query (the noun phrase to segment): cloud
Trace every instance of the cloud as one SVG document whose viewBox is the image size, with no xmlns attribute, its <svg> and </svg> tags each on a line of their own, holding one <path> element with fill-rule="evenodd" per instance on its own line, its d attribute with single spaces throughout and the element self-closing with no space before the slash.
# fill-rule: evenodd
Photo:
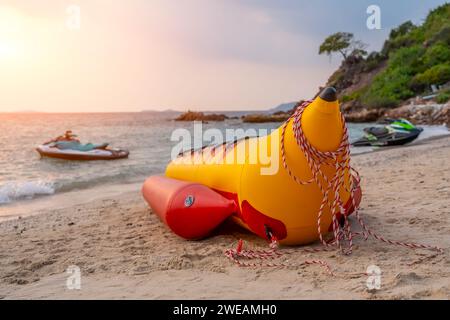
<svg viewBox="0 0 450 320">
<path fill-rule="evenodd" d="M 234 1 L 178 1 L 176 5 L 170 2 L 162 1 L 156 6 L 148 4 L 148 9 L 152 11 L 157 10 L 151 16 L 158 16 L 158 29 L 160 33 L 164 34 L 164 38 L 171 39 L 180 51 L 205 60 L 222 60 L 245 61 L 253 63 L 280 65 L 297 65 L 311 62 L 313 57 L 317 54 L 318 40 L 312 37 L 306 32 L 293 32 L 281 24 L 275 12 L 267 8 Z M 299 28 L 306 29 L 306 25 Z"/>
</svg>

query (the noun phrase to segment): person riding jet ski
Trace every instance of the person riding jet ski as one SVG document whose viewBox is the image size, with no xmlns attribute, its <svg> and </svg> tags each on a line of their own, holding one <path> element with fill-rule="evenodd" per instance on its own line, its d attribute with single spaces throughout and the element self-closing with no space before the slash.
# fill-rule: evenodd
<svg viewBox="0 0 450 320">
<path fill-rule="evenodd" d="M 63 141 L 72 141 L 80 143 L 81 142 L 77 139 L 77 135 L 73 134 L 71 130 L 67 130 L 64 134 L 57 137 L 43 144 L 45 145 L 56 142 Z"/>
<path fill-rule="evenodd" d="M 109 160 L 120 159 L 128 157 L 129 151 L 124 149 L 108 148 L 109 143 L 96 144 L 88 143 L 84 144 L 80 142 L 72 132 L 69 130 L 64 134 L 41 145 L 36 148 L 36 151 L 43 157 L 57 158 L 67 160 Z"/>
<path fill-rule="evenodd" d="M 64 134 L 57 137 L 43 144 L 46 145 L 50 145 L 59 149 L 64 150 L 69 150 L 88 151 L 96 149 L 106 149 L 109 145 L 108 143 L 96 144 L 89 143 L 83 144 L 77 139 L 77 135 L 73 134 L 71 130 L 67 130 Z"/>
<path fill-rule="evenodd" d="M 390 123 L 384 127 L 372 127 L 364 128 L 365 135 L 361 138 L 353 142 L 352 145 L 356 147 L 367 146 L 387 146 L 402 145 L 414 141 L 420 134 L 424 130 L 421 128 L 415 127 L 412 123 L 405 119 L 386 119 L 385 122 Z"/>
</svg>

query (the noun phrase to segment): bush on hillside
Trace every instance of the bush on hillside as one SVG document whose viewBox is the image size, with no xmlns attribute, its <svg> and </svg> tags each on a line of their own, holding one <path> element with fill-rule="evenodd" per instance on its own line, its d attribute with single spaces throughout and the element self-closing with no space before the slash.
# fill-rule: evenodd
<svg viewBox="0 0 450 320">
<path fill-rule="evenodd" d="M 423 87 L 430 86 L 433 84 L 440 85 L 450 81 L 450 64 L 438 64 L 428 69 L 424 72 L 416 75 L 411 81 L 411 87 Z"/>
<path fill-rule="evenodd" d="M 423 34 L 425 39 L 430 39 L 441 32 L 442 32 L 443 28 L 450 27 L 450 4 L 448 3 L 440 6 L 435 9 L 430 11 L 424 23 L 420 28 Z M 447 36 L 448 38 L 448 33 Z"/>
<path fill-rule="evenodd" d="M 435 65 L 445 63 L 449 63 L 450 61 L 450 50 L 449 46 L 445 43 L 441 42 L 439 42 L 428 48 L 423 57 L 423 62 L 427 67 L 431 67 Z"/>
<path fill-rule="evenodd" d="M 375 52 L 371 52 L 367 57 L 363 63 L 363 71 L 365 72 L 369 72 L 379 67 L 380 63 L 386 59 L 387 57 L 382 54 L 383 53 Z"/>
<path fill-rule="evenodd" d="M 362 91 L 363 90 L 353 91 L 350 95 L 343 95 L 340 100 L 341 100 L 342 104 L 343 103 L 351 101 L 357 100 L 361 97 Z"/>
<path fill-rule="evenodd" d="M 439 94 L 436 98 L 436 102 L 438 103 L 443 104 L 450 100 L 450 92 L 444 93 L 446 92 Z"/>
<path fill-rule="evenodd" d="M 450 25 L 447 25 L 443 27 L 442 26 L 441 30 L 432 36 L 431 37 L 428 42 L 429 44 L 433 44 L 437 42 L 442 42 L 448 45 L 450 45 Z"/>
<path fill-rule="evenodd" d="M 369 87 L 367 92 L 363 95 L 362 100 L 369 108 L 387 108 L 396 107 L 401 101 L 409 98 L 414 95 L 413 91 L 408 86 L 411 78 L 409 74 L 404 71 L 406 70 L 396 67 L 398 68 L 388 68 L 374 78 L 373 84 Z"/>
<path fill-rule="evenodd" d="M 423 63 L 421 57 L 425 51 L 423 47 L 419 45 L 414 46 L 402 48 L 390 54 L 388 66 L 389 69 L 402 69 L 405 74 L 413 75 L 418 72 L 423 71 Z"/>
</svg>

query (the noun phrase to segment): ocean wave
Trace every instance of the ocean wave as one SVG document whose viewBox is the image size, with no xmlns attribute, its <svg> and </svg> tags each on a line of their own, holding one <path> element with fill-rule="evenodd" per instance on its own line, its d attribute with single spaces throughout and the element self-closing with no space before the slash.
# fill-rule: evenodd
<svg viewBox="0 0 450 320">
<path fill-rule="evenodd" d="M 50 195 L 55 193 L 55 189 L 53 183 L 41 181 L 26 181 L 22 182 L 10 181 L 0 186 L 0 204 L 5 204 L 10 203 L 17 200 L 24 199 L 31 199 L 37 196 L 44 195 Z"/>
<path fill-rule="evenodd" d="M 38 197 L 51 195 L 96 187 L 101 185 L 122 184 L 138 182 L 143 181 L 148 174 L 144 174 L 138 170 L 132 174 L 129 172 L 117 173 L 104 176 L 93 176 L 82 178 L 64 178 L 56 179 L 53 181 L 8 181 L 5 183 L 0 183 L 0 205 L 4 205 L 23 200 L 30 200 Z"/>
</svg>

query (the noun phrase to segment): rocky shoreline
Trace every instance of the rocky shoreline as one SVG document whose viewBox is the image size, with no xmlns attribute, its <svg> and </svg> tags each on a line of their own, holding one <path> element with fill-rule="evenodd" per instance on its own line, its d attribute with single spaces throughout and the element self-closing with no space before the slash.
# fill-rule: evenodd
<svg viewBox="0 0 450 320">
<path fill-rule="evenodd" d="M 293 112 L 276 112 L 278 113 L 268 114 L 270 115 L 262 114 L 251 114 L 244 116 L 241 118 L 244 123 L 261 123 L 278 122 L 282 122 L 286 121 L 290 117 Z"/>
<path fill-rule="evenodd" d="M 356 123 L 365 122 L 373 122 L 383 118 L 404 118 L 416 124 L 437 125 L 446 124 L 450 129 L 450 103 L 448 102 L 445 104 L 430 103 L 426 104 L 419 104 L 409 103 L 393 109 L 361 109 L 346 111 L 344 105 L 343 110 L 347 121 Z"/>
<path fill-rule="evenodd" d="M 360 105 L 356 105 L 354 101 L 341 103 L 341 109 L 347 122 L 358 123 L 375 122 L 385 118 L 403 118 L 419 125 L 447 125 L 450 129 L 450 102 L 443 104 L 439 104 L 433 101 L 425 102 L 421 100 L 411 99 L 401 106 L 394 108 L 366 108 Z M 280 111 L 268 114 L 259 113 L 243 115 L 240 119 L 245 123 L 285 122 L 294 112 L 294 108 L 286 111 Z M 178 121 L 223 121 L 229 119 L 239 119 L 236 117 L 229 117 L 224 114 L 206 114 L 199 112 L 188 111 L 173 120 Z"/>
</svg>

